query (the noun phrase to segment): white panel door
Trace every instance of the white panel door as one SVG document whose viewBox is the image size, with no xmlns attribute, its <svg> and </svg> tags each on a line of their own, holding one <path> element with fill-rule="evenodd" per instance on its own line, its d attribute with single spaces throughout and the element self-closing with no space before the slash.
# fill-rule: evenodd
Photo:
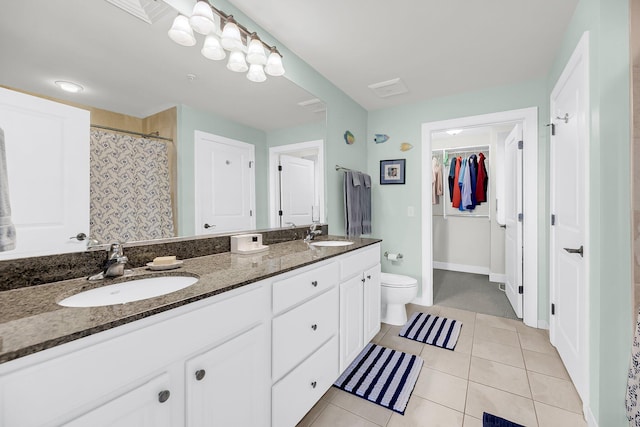
<svg viewBox="0 0 640 427">
<path fill-rule="evenodd" d="M 522 150 L 518 148 L 518 144 L 522 139 L 522 126 L 518 123 L 505 140 L 504 161 L 505 182 L 504 187 L 505 221 L 506 225 L 505 236 L 505 265 L 506 275 L 505 292 L 518 318 L 522 318 L 523 300 L 523 293 L 520 292 L 520 288 L 523 284 L 523 242 L 522 235 L 523 231 L 522 222 L 518 220 L 518 215 L 523 212 L 522 199 Z"/>
<path fill-rule="evenodd" d="M 18 92 L 0 88 L 0 127 L 4 131 L 10 202 L 12 221 L 16 229 L 16 249 L 0 253 L 0 259 L 80 251 L 86 249 L 86 242 L 70 238 L 80 233 L 89 234 L 89 112 L 84 110 Z"/>
<path fill-rule="evenodd" d="M 298 225 L 312 223 L 312 209 L 315 199 L 315 167 L 313 161 L 285 155 L 280 155 L 280 162 L 281 169 L 280 176 L 280 187 L 282 218 L 281 226 L 285 225 L 289 222 Z"/>
<path fill-rule="evenodd" d="M 269 421 L 269 409 L 270 381 L 269 357 L 265 325 L 260 325 L 211 350 L 186 362 L 186 388 L 187 414 L 186 418 L 188 427 L 222 427 L 267 426 Z"/>
<path fill-rule="evenodd" d="M 195 229 L 197 235 L 255 229 L 255 176 L 254 145 L 202 132 L 195 131 Z"/>
</svg>

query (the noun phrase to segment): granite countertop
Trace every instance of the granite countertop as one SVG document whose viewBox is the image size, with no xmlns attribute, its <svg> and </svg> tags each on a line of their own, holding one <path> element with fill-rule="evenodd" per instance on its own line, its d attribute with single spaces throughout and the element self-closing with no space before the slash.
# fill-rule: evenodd
<svg viewBox="0 0 640 427">
<path fill-rule="evenodd" d="M 0 292 L 0 364 L 99 332 L 187 304 L 283 273 L 380 242 L 378 239 L 355 238 L 353 245 L 337 247 L 310 247 L 301 240 L 272 244 L 267 251 L 249 255 L 236 255 L 229 252 L 184 260 L 183 265 L 178 269 L 166 271 L 152 271 L 146 267 L 136 268 L 130 276 L 93 282 L 86 281 L 86 277 Z M 184 289 L 162 296 L 123 304 L 101 307 L 79 308 L 62 307 L 56 303 L 81 291 L 134 279 L 162 275 L 191 275 L 199 278 L 197 283 Z M 345 240 L 345 237 L 325 236 L 316 240 Z"/>
</svg>

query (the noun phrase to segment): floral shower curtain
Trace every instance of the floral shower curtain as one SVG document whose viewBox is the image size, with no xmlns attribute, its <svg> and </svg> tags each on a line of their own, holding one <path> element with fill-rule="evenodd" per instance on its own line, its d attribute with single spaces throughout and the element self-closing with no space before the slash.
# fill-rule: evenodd
<svg viewBox="0 0 640 427">
<path fill-rule="evenodd" d="M 91 129 L 90 169 L 90 237 L 102 243 L 135 241 L 174 237 L 171 194 L 169 158 L 170 142 L 139 137 L 102 130 Z"/>
</svg>

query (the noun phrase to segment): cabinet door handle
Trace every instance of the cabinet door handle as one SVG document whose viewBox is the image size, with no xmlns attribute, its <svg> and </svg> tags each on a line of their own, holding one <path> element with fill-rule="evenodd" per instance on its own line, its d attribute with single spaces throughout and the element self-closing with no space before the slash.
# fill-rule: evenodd
<svg viewBox="0 0 640 427">
<path fill-rule="evenodd" d="M 364 284 L 366 280 L 364 277 L 361 279 L 362 284 L 363 283 Z"/>
<path fill-rule="evenodd" d="M 316 381 L 312 381 L 310 385 L 311 385 L 311 387 L 315 389 L 317 385 L 317 382 Z"/>
<path fill-rule="evenodd" d="M 195 376 L 197 381 L 201 381 L 205 376 L 206 375 L 206 371 L 204 369 L 200 369 L 195 372 Z"/>
<path fill-rule="evenodd" d="M 367 279 L 371 279 L 371 275 L 367 275 Z"/>
<path fill-rule="evenodd" d="M 318 282 L 316 281 L 312 281 L 311 284 L 313 287 L 317 287 L 318 286 Z"/>
<path fill-rule="evenodd" d="M 318 324 L 313 324 L 312 326 L 311 324 L 311 329 L 314 331 L 316 331 L 318 326 L 316 325 Z"/>
<path fill-rule="evenodd" d="M 170 395 L 170 391 L 168 390 L 162 390 L 158 395 L 158 399 L 160 403 L 164 403 L 165 402 L 169 399 Z"/>
</svg>

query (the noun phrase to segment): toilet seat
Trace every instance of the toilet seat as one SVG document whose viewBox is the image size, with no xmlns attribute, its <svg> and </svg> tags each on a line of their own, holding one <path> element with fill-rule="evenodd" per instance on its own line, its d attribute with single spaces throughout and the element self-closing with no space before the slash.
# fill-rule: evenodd
<svg viewBox="0 0 640 427">
<path fill-rule="evenodd" d="M 413 287 L 417 285 L 417 280 L 411 277 L 402 275 L 387 273 L 381 273 L 381 286 L 384 286 L 394 288 L 402 288 Z"/>
</svg>

